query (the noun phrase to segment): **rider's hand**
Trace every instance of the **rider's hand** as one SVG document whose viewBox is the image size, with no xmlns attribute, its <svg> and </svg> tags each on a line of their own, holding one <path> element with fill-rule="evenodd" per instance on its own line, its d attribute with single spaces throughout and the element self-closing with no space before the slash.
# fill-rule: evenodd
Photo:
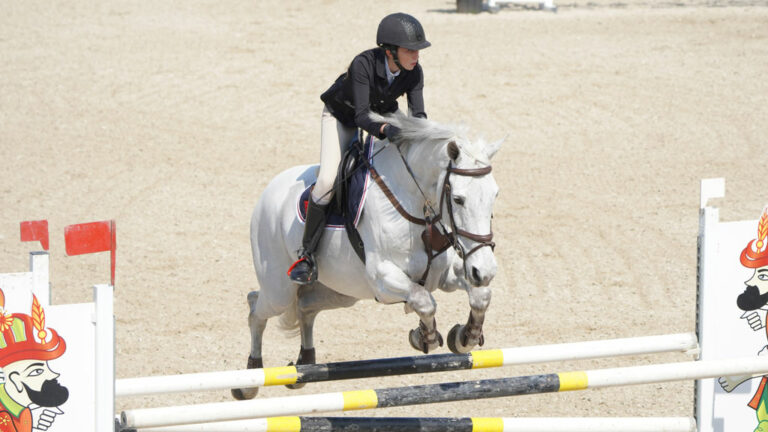
<svg viewBox="0 0 768 432">
<path fill-rule="evenodd" d="M 390 124 L 386 124 L 388 125 L 385 125 L 383 131 L 385 135 L 389 141 L 393 141 L 395 139 L 399 136 L 401 132 L 400 128 Z"/>
</svg>

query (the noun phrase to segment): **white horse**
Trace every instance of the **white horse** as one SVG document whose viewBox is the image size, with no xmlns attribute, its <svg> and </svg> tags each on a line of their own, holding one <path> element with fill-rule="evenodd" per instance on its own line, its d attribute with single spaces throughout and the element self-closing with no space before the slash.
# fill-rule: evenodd
<svg viewBox="0 0 768 432">
<path fill-rule="evenodd" d="M 373 299 L 386 304 L 405 302 L 405 312 L 415 311 L 420 320 L 418 327 L 410 332 L 409 341 L 413 347 L 426 353 L 443 344 L 434 319 L 436 303 L 431 293 L 436 289 L 452 291 L 462 287 L 468 294 L 471 311 L 467 324 L 454 326 L 448 337 L 449 348 L 455 352 L 468 352 L 483 341 L 482 324 L 491 296 L 489 285 L 497 270 L 491 231 L 492 206 L 499 190 L 491 172 L 490 160 L 502 142 L 487 144 L 483 141 L 470 141 L 455 129 L 428 120 L 397 115 L 376 118 L 401 128 L 402 134 L 394 145 L 385 140 L 374 142 L 373 177 L 379 177 L 381 182 L 371 182 L 357 228 L 364 243 L 365 264 L 355 253 L 344 230 L 326 230 L 315 255 L 319 279 L 311 285 L 300 286 L 290 281 L 285 272 L 296 259 L 303 231 L 296 209 L 298 196 L 315 180 L 316 166 L 297 166 L 280 173 L 267 186 L 253 212 L 251 223 L 251 241 L 254 265 L 261 290 L 249 293 L 251 344 L 248 368 L 262 368 L 262 336 L 269 318 L 280 315 L 282 328 L 301 330 L 301 349 L 297 364 L 315 363 L 313 324 L 318 311 L 352 306 L 358 299 Z M 233 389 L 233 397 L 240 399 L 253 398 L 259 389 Z M 437 245 L 445 252 L 427 251 L 426 243 Z"/>
</svg>

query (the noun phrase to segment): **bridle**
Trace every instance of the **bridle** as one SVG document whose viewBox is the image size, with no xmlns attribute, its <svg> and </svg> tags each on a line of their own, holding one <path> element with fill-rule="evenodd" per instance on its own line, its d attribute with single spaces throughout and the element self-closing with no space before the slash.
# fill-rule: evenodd
<svg viewBox="0 0 768 432">
<path fill-rule="evenodd" d="M 453 246 L 459 256 L 464 260 L 481 248 L 487 246 L 494 250 L 496 244 L 492 241 L 493 237 L 493 232 L 484 235 L 471 233 L 457 227 L 453 212 L 452 187 L 449 178 L 451 174 L 462 176 L 475 177 L 480 177 L 489 174 L 493 168 L 489 165 L 480 168 L 464 169 L 453 167 L 450 162 L 444 179 L 441 197 L 440 209 L 442 210 L 443 199 L 446 199 L 446 205 L 448 212 L 451 231 L 450 235 L 453 240 Z M 465 237 L 479 244 L 466 253 L 463 247 L 457 237 Z"/>
<path fill-rule="evenodd" d="M 398 151 L 410 175 L 425 198 L 424 210 L 424 218 L 419 218 L 412 215 L 405 210 L 370 162 L 368 168 L 373 179 L 400 215 L 413 224 L 426 226 L 422 236 L 428 259 L 425 271 L 417 283 L 423 286 L 426 281 L 433 259 L 438 256 L 450 247 L 454 248 L 463 262 L 465 278 L 470 278 L 466 266 L 466 260 L 470 255 L 487 246 L 494 250 L 493 232 L 486 234 L 477 234 L 466 231 L 457 226 L 453 212 L 452 187 L 450 181 L 451 174 L 459 176 L 476 177 L 484 176 L 490 173 L 493 168 L 489 165 L 479 168 L 457 168 L 450 162 L 446 168 L 440 195 L 440 212 L 436 213 L 418 184 L 410 167 L 398 147 Z M 458 237 L 463 237 L 478 243 L 475 247 L 466 252 Z M 447 230 L 441 221 L 443 217 L 442 212 L 444 202 L 446 205 L 451 232 Z"/>
</svg>

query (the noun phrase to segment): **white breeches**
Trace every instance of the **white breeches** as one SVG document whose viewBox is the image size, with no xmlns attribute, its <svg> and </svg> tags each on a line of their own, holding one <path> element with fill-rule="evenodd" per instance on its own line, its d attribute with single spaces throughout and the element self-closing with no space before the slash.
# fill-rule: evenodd
<svg viewBox="0 0 768 432">
<path fill-rule="evenodd" d="M 317 204 L 324 205 L 331 201 L 332 195 L 332 190 L 335 180 L 342 153 L 357 132 L 357 129 L 348 127 L 339 122 L 324 106 L 321 118 L 321 146 L 320 165 L 316 183 L 311 193 L 313 199 Z"/>
</svg>

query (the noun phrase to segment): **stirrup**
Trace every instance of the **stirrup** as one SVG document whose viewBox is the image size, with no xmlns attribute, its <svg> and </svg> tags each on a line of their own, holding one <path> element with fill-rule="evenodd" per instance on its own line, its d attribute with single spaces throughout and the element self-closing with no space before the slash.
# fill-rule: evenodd
<svg viewBox="0 0 768 432">
<path fill-rule="evenodd" d="M 313 283 L 317 278 L 317 269 L 311 257 L 307 255 L 303 255 L 289 268 L 287 273 L 291 280 L 295 283 L 303 285 Z"/>
</svg>

